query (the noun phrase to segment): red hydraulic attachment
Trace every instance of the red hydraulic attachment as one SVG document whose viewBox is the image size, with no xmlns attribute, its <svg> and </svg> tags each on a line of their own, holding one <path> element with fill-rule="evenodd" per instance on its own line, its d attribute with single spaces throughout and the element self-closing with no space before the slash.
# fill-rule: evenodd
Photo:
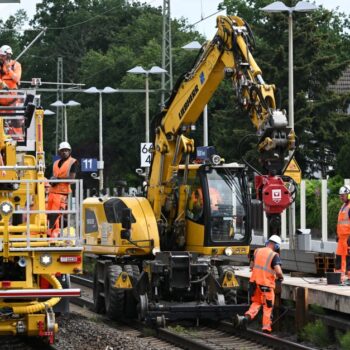
<svg viewBox="0 0 350 350">
<path fill-rule="evenodd" d="M 255 177 L 255 187 L 257 195 L 257 199 L 261 200 L 264 204 L 264 209 L 267 214 L 278 214 L 282 213 L 284 209 L 288 208 L 292 202 L 292 196 L 290 192 L 285 185 L 281 177 L 277 176 L 269 175 L 259 175 Z"/>
</svg>

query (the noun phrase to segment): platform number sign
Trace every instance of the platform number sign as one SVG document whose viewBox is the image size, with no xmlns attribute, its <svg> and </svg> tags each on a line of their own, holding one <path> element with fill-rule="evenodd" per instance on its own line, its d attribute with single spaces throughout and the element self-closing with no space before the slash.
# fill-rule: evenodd
<svg viewBox="0 0 350 350">
<path fill-rule="evenodd" d="M 97 171 L 97 159 L 95 158 L 82 158 L 81 161 L 81 171 L 84 172 L 93 172 Z"/>
<path fill-rule="evenodd" d="M 141 143 L 141 167 L 150 167 L 152 158 L 153 144 L 151 143 Z"/>
</svg>

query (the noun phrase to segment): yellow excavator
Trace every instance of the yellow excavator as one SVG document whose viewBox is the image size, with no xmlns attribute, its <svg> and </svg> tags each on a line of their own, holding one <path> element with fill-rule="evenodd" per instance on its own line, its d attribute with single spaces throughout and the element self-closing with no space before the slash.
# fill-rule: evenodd
<svg viewBox="0 0 350 350">
<path fill-rule="evenodd" d="M 96 259 L 94 275 L 94 304 L 97 312 L 106 312 L 111 319 L 138 317 L 148 322 L 164 325 L 167 320 L 208 318 L 213 319 L 228 319 L 248 306 L 237 304 L 236 292 L 238 285 L 234 273 L 234 269 L 228 261 L 230 255 L 248 255 L 251 237 L 250 198 L 245 166 L 237 163 L 227 163 L 210 148 L 197 147 L 197 158 L 193 161 L 195 145 L 190 133 L 204 108 L 223 79 L 230 80 L 239 103 L 249 116 L 257 132 L 260 161 L 265 172 L 256 178 L 256 188 L 263 201 L 269 224 L 270 234 L 279 234 L 280 213 L 291 204 L 293 195 L 283 180 L 282 174 L 295 147 L 295 136 L 288 124 L 285 112 L 277 109 L 274 94 L 275 87 L 264 82 L 261 71 L 250 52 L 253 42 L 251 29 L 242 18 L 234 16 L 218 16 L 217 21 L 217 32 L 213 40 L 204 45 L 192 69 L 179 79 L 166 105 L 156 123 L 153 155 L 150 171 L 146 197 L 99 197 L 86 199 L 83 203 L 83 229 L 85 252 Z"/>
<path fill-rule="evenodd" d="M 67 210 L 54 212 L 46 210 L 46 190 L 48 183 L 44 176 L 45 166 L 45 154 L 43 144 L 43 129 L 44 111 L 40 106 L 40 100 L 34 90 L 1 90 L 0 95 L 0 264 L 0 335 L 10 335 L 15 336 L 26 335 L 47 338 L 52 344 L 58 328 L 54 313 L 67 311 L 68 297 L 80 295 L 80 290 L 70 288 L 69 275 L 82 272 L 82 244 L 80 223 L 82 183 L 76 179 L 75 188 L 76 201 L 68 206 Z M 59 214 L 62 223 L 59 235 L 55 237 L 50 237 L 47 218 L 49 214 Z M 10 106 L 6 101 L 11 101 Z"/>
</svg>

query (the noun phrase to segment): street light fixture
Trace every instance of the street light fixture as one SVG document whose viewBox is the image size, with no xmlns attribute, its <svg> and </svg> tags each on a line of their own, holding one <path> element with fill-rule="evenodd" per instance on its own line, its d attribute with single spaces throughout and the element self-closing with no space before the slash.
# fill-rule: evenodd
<svg viewBox="0 0 350 350">
<path fill-rule="evenodd" d="M 48 109 L 45 109 L 44 112 L 44 116 L 51 116 L 56 114 L 56 113 Z"/>
<path fill-rule="evenodd" d="M 99 193 L 101 194 L 103 190 L 104 186 L 104 173 L 103 175 L 104 170 L 103 149 L 103 125 L 102 94 L 105 93 L 113 93 L 118 92 L 118 89 L 115 89 L 110 87 L 106 87 L 102 90 L 95 87 L 91 87 L 88 89 L 84 90 L 84 93 L 93 94 L 99 94 L 99 160 L 97 166 L 97 167 L 99 171 L 99 175 L 97 178 L 99 181 Z"/>
<path fill-rule="evenodd" d="M 198 50 L 202 48 L 202 45 L 197 41 L 193 41 L 189 43 L 183 46 L 182 45 L 182 49 L 189 50 Z"/>
<path fill-rule="evenodd" d="M 68 136 L 67 117 L 67 107 L 71 107 L 80 106 L 80 103 L 76 101 L 72 100 L 71 100 L 66 103 L 61 102 L 63 101 L 58 100 L 51 104 L 50 104 L 51 106 L 59 108 L 60 107 L 64 108 L 64 141 L 68 142 Z"/>
<path fill-rule="evenodd" d="M 146 78 L 145 81 L 146 104 L 146 112 L 145 129 L 146 143 L 149 143 L 150 138 L 149 131 L 149 74 L 160 74 L 168 72 L 164 69 L 158 66 L 153 66 L 150 70 L 146 70 L 141 66 L 137 66 L 127 71 L 128 73 L 135 74 L 144 74 Z"/>
</svg>

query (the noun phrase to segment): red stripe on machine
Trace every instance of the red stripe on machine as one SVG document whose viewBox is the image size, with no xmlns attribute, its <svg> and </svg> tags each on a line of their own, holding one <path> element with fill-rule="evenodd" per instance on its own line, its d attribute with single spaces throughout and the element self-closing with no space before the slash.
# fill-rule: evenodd
<svg viewBox="0 0 350 350">
<path fill-rule="evenodd" d="M 59 297 L 78 297 L 82 294 L 80 289 L 34 289 L 30 290 L 12 290 L 0 291 L 0 298 L 38 298 Z"/>
<path fill-rule="evenodd" d="M 76 263 L 80 264 L 81 262 L 81 256 L 79 255 L 75 256 L 60 256 L 59 258 L 59 262 L 64 263 Z"/>
</svg>

